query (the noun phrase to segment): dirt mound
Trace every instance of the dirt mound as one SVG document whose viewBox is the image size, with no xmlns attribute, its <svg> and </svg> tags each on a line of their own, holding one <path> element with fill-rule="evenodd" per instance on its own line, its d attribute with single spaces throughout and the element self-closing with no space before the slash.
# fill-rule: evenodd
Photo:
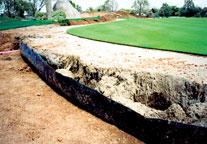
<svg viewBox="0 0 207 144">
<path fill-rule="evenodd" d="M 100 21 L 103 22 L 111 21 L 114 20 L 118 18 L 118 15 L 114 14 L 115 13 L 111 13 L 106 15 L 105 15 L 101 17 Z"/>
<path fill-rule="evenodd" d="M 118 18 L 137 18 L 129 13 L 130 12 L 124 11 L 116 11 L 118 12 L 109 13 L 101 17 L 101 21 L 105 22 L 106 21 L 110 21 L 114 20 Z"/>
<path fill-rule="evenodd" d="M 86 17 L 92 17 L 99 16 L 103 16 L 109 13 L 107 12 L 84 12 L 86 13 L 82 13 L 81 16 L 81 17 L 85 18 Z"/>
<path fill-rule="evenodd" d="M 81 25 L 90 24 L 86 21 L 84 20 L 77 21 L 73 20 L 71 20 L 69 25 Z"/>
<path fill-rule="evenodd" d="M 0 50 L 1 51 L 14 50 L 18 49 L 18 41 L 14 35 L 7 34 L 0 32 L 0 47 L 1 45 Z"/>
<path fill-rule="evenodd" d="M 75 20 L 70 20 L 69 25 L 82 25 L 96 23 L 101 22 L 105 22 L 112 21 L 118 18 L 137 18 L 129 13 L 130 12 L 124 11 L 116 11 L 118 12 L 108 13 L 86 13 L 85 16 L 88 17 L 94 16 L 97 15 L 102 17 L 99 19 L 89 19 L 85 18 L 87 19 L 77 20 L 79 21 Z M 99 14 L 101 15 L 98 15 Z"/>
<path fill-rule="evenodd" d="M 118 16 L 120 17 L 118 18 L 135 18 L 135 16 L 126 11 L 118 11 L 114 13 Z"/>
<path fill-rule="evenodd" d="M 82 17 L 93 17 L 97 16 L 106 17 L 110 17 L 108 18 L 112 17 L 115 18 L 113 17 L 118 18 L 135 18 L 135 16 L 126 11 L 122 10 L 119 11 L 110 13 L 108 12 L 89 12 L 81 14 Z"/>
</svg>

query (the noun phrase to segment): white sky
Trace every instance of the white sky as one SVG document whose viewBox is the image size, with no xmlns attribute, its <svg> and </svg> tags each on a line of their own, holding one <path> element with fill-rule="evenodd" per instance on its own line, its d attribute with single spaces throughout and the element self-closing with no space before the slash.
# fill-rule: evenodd
<svg viewBox="0 0 207 144">
<path fill-rule="evenodd" d="M 162 7 L 160 6 L 164 3 L 168 3 L 170 5 L 175 5 L 179 7 L 183 6 L 184 2 L 184 0 L 148 0 L 150 5 L 150 8 L 156 7 L 157 8 Z M 99 6 L 105 2 L 105 0 L 71 0 L 73 1 L 81 6 L 83 9 L 84 10 L 90 7 L 91 7 L 95 8 Z M 117 1 L 119 5 L 119 9 L 124 8 L 131 8 L 132 4 L 133 4 L 134 0 L 115 0 Z M 195 5 L 202 7 L 207 7 L 207 0 L 194 0 Z"/>
</svg>

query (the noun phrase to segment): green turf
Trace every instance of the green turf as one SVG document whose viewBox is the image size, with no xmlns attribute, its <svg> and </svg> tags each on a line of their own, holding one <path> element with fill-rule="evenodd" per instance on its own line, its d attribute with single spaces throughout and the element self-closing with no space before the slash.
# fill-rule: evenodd
<svg viewBox="0 0 207 144">
<path fill-rule="evenodd" d="M 5 30 L 18 28 L 32 26 L 45 25 L 55 23 L 54 21 L 50 20 L 21 20 L 8 18 L 4 17 L 0 17 L 0 30 Z"/>
<path fill-rule="evenodd" d="M 69 29 L 67 32 L 70 34 L 86 38 L 103 41 L 120 44 L 135 46 L 140 47 L 174 51 L 188 53 L 203 55 L 207 55 L 207 18 L 163 18 L 161 19 L 129 19 L 122 21 L 118 21 L 109 23 L 101 24 L 89 25 L 87 26 Z"/>
</svg>

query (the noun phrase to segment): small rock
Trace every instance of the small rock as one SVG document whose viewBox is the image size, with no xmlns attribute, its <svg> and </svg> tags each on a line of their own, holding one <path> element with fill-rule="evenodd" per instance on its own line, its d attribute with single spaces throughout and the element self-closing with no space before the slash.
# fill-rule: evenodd
<svg viewBox="0 0 207 144">
<path fill-rule="evenodd" d="M 7 57 L 3 60 L 10 61 L 13 59 L 11 57 Z"/>
<path fill-rule="evenodd" d="M 63 75 L 64 76 L 69 77 L 73 79 L 74 79 L 74 75 L 71 71 L 64 69 L 58 69 L 55 71 Z"/>
<path fill-rule="evenodd" d="M 31 69 L 32 68 L 28 67 L 24 70 L 27 72 L 31 72 Z"/>
<path fill-rule="evenodd" d="M 40 92 L 39 94 L 38 92 L 37 96 L 41 96 Z"/>
<path fill-rule="evenodd" d="M 62 137 L 58 137 L 57 140 L 58 142 L 62 142 L 63 140 L 63 138 Z"/>
<path fill-rule="evenodd" d="M 17 69 L 20 71 L 25 72 L 31 72 L 32 71 L 30 67 L 28 66 L 24 66 Z"/>
<path fill-rule="evenodd" d="M 181 121 L 185 119 L 186 118 L 186 114 L 182 108 L 179 104 L 175 104 L 175 103 L 171 105 L 166 111 L 167 114 L 170 119 L 175 120 Z"/>
</svg>

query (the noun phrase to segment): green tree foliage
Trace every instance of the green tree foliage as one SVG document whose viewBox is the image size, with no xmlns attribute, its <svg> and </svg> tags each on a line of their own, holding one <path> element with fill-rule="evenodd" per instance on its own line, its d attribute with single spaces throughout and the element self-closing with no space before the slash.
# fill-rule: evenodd
<svg viewBox="0 0 207 144">
<path fill-rule="evenodd" d="M 207 17 L 207 7 L 204 7 L 201 11 L 200 15 L 202 16 L 200 17 Z"/>
<path fill-rule="evenodd" d="M 171 16 L 179 16 L 180 13 L 179 12 L 180 9 L 176 6 L 171 6 Z"/>
<path fill-rule="evenodd" d="M 195 6 L 193 0 L 185 0 L 184 5 L 180 10 L 180 15 L 182 16 L 191 17 L 196 15 L 197 12 L 198 14 L 198 10 Z"/>
<path fill-rule="evenodd" d="M 36 12 L 35 17 L 36 20 L 46 20 L 47 18 L 47 14 L 43 12 Z"/>
<path fill-rule="evenodd" d="M 176 16 L 193 17 L 207 17 L 207 9 L 206 7 L 202 9 L 203 8 L 197 7 L 195 6 L 193 2 L 193 0 L 185 0 L 184 6 L 180 8 L 179 8 L 175 6 L 170 6 L 166 3 L 165 2 L 159 10 L 159 12 L 157 12 L 157 9 L 153 9 L 151 10 L 153 14 L 154 17 L 163 17 Z"/>
<path fill-rule="evenodd" d="M 159 11 L 159 15 L 162 17 L 168 17 L 172 15 L 172 10 L 170 6 L 166 3 L 163 3 L 163 4 Z"/>
<path fill-rule="evenodd" d="M 0 7 L 3 7 L 4 11 L 4 14 L 8 16 L 9 17 L 14 17 L 16 16 L 20 17 L 24 17 L 24 14 L 25 12 L 30 15 L 35 16 L 35 13 L 40 11 L 43 7 L 45 4 L 45 0 L 0 0 Z"/>
<path fill-rule="evenodd" d="M 152 15 L 152 17 L 160 17 L 159 14 L 159 9 L 155 8 L 153 8 L 151 9 Z"/>
<path fill-rule="evenodd" d="M 0 4 L 2 8 L 3 6 L 4 10 L 4 14 L 8 16 L 9 17 L 16 17 L 14 16 L 20 17 L 24 17 L 24 13 L 26 12 L 29 13 L 31 9 L 31 3 L 30 5 L 29 1 L 23 0 L 0 0 Z"/>
<path fill-rule="evenodd" d="M 3 9 L 4 7 L 4 14 L 10 17 L 12 17 L 14 12 L 14 0 L 0 0 L 0 4 Z"/>
<path fill-rule="evenodd" d="M 118 5 L 117 1 L 113 0 L 106 0 L 104 3 L 103 8 L 102 6 L 104 12 L 105 11 L 109 11 L 110 12 L 117 11 L 118 7 Z"/>
<path fill-rule="evenodd" d="M 29 2 L 21 0 L 15 0 L 14 3 L 14 9 L 15 15 L 20 17 L 24 17 L 25 12 L 29 13 L 31 9 L 31 4 Z"/>
<path fill-rule="evenodd" d="M 59 22 L 65 20 L 66 19 L 66 15 L 65 12 L 58 10 L 59 11 L 54 11 L 52 14 L 52 19 Z"/>
<path fill-rule="evenodd" d="M 137 13 L 141 16 L 146 10 L 146 9 L 149 5 L 148 0 L 135 0 L 133 4 L 132 8 L 134 8 L 136 13 Z"/>
</svg>

